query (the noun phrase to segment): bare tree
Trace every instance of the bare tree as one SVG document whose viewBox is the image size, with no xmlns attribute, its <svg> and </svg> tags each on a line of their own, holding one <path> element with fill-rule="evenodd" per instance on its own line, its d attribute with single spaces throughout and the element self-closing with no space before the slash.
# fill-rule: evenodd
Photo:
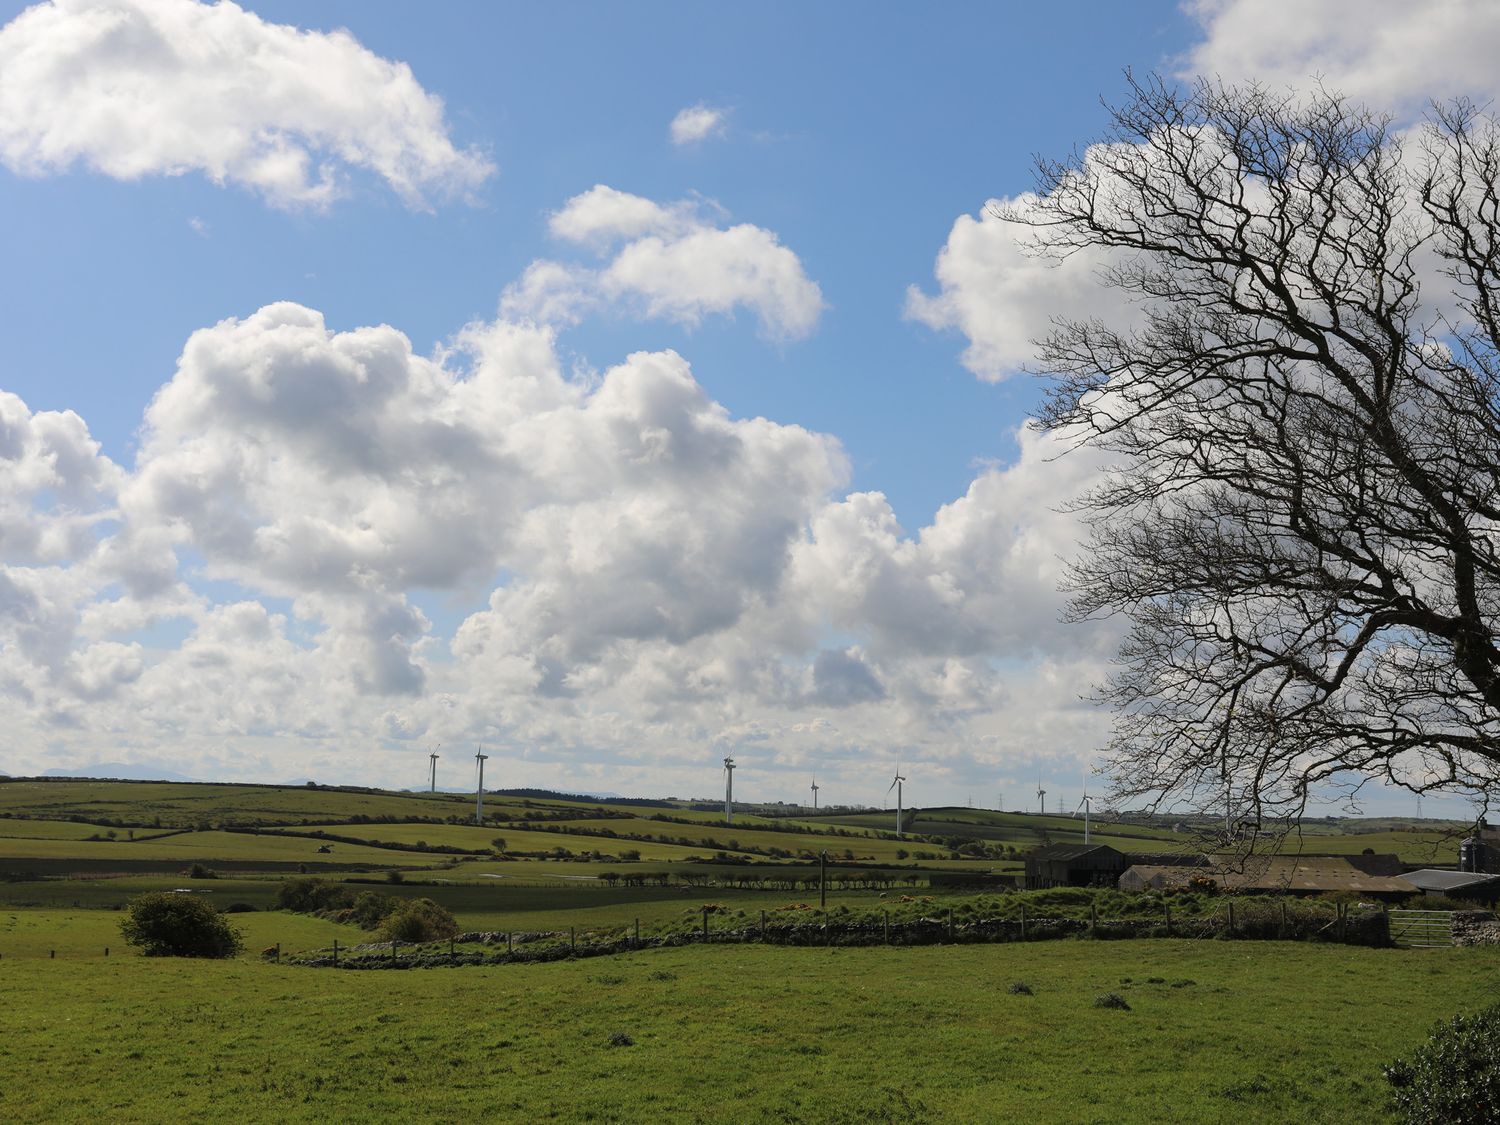
<svg viewBox="0 0 1500 1125">
<path fill-rule="evenodd" d="M 1398 137 L 1385 121 L 1323 90 L 1304 98 L 1206 82 L 1189 89 L 1132 80 L 1133 99 L 1114 111 L 1111 136 L 1068 162 L 1039 164 L 1039 198 L 1002 210 L 1003 217 L 1031 226 L 1045 252 L 1101 254 L 1103 282 L 1128 294 L 1139 311 L 1132 326 L 1060 321 L 1040 344 L 1041 370 L 1053 379 L 1037 424 L 1109 451 L 1116 466 L 1079 505 L 1092 526 L 1091 542 L 1070 575 L 1076 618 L 1125 613 L 1130 625 L 1115 675 L 1101 692 L 1118 710 L 1111 762 L 1117 797 L 1219 808 L 1256 820 L 1297 815 L 1314 789 L 1357 790 L 1376 777 L 1411 789 L 1486 793 L 1500 774 L 1500 566 L 1496 531 L 1500 508 L 1500 144 L 1494 122 L 1465 104 L 1435 108 L 1422 128 Z"/>
</svg>

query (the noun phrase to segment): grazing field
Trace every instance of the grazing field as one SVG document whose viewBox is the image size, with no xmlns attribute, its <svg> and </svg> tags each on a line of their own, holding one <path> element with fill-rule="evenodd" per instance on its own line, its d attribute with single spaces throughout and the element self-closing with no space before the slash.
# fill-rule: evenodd
<svg viewBox="0 0 1500 1125">
<path fill-rule="evenodd" d="M 332 853 L 320 854 L 318 841 L 266 832 L 252 834 L 210 831 L 176 833 L 159 837 L 130 840 L 55 839 L 24 837 L 0 839 L 0 857 L 7 859 L 43 859 L 72 860 L 107 871 L 113 861 L 157 861 L 190 863 L 215 861 L 248 864 L 263 862 L 287 864 L 296 862 L 388 866 L 416 864 L 429 865 L 437 861 L 432 855 L 339 843 L 332 845 Z"/>
<path fill-rule="evenodd" d="M 1500 985 L 1500 951 L 1399 951 L 1296 944 L 1157 941 L 895 949 L 687 948 L 556 964 L 371 973 L 303 969 L 242 959 L 225 963 L 154 960 L 132 956 L 4 959 L 8 1003 L 0 1008 L 0 1060 L 27 1081 L 0 1085 L 0 1117 L 17 1122 L 203 1120 L 232 1105 L 238 1119 L 293 1121 L 458 1120 L 729 1121 L 1366 1122 L 1387 1120 L 1380 1064 L 1418 1044 L 1435 1020 L 1477 1006 Z M 1129 1010 L 1097 1009 L 1094 998 L 1118 992 Z M 1031 986 L 1032 996 L 1009 993 L 1015 980 Z"/>
</svg>

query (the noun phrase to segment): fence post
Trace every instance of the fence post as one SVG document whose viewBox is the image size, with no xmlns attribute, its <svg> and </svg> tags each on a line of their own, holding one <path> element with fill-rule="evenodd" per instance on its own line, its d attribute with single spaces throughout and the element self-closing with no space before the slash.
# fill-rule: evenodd
<svg viewBox="0 0 1500 1125">
<path fill-rule="evenodd" d="M 1347 928 L 1346 929 L 1347 903 L 1338 903 L 1338 935 L 1341 942 L 1346 940 Z"/>
<path fill-rule="evenodd" d="M 1281 928 L 1280 937 L 1285 940 L 1288 929 L 1288 910 L 1286 902 L 1282 901 L 1280 905 L 1281 923 Z"/>
<path fill-rule="evenodd" d="M 1090 922 L 1090 936 L 1097 936 L 1097 915 L 1096 904 L 1091 901 L 1089 906 Z"/>
<path fill-rule="evenodd" d="M 763 944 L 766 939 L 766 911 L 761 909 L 760 916 L 760 940 Z"/>
<path fill-rule="evenodd" d="M 702 909 L 702 939 L 706 944 L 709 940 L 708 907 L 705 905 Z"/>
<path fill-rule="evenodd" d="M 454 939 L 450 939 L 450 963 L 456 962 L 455 943 Z"/>
<path fill-rule="evenodd" d="M 49 951 L 49 959 L 55 959 L 55 949 Z"/>
<path fill-rule="evenodd" d="M 570 953 L 576 956 L 576 927 L 570 927 Z"/>
<path fill-rule="evenodd" d="M 820 853 L 820 875 L 819 879 L 820 897 L 820 910 L 826 911 L 826 872 L 827 852 L 825 850 Z"/>
<path fill-rule="evenodd" d="M 397 962 L 398 944 L 398 940 L 394 939 L 392 940 L 391 961 L 393 965 Z"/>
<path fill-rule="evenodd" d="M 337 968 L 338 962 L 338 943 L 337 938 L 334 938 L 333 943 L 332 955 L 333 967 Z"/>
<path fill-rule="evenodd" d="M 274 959 L 276 963 L 279 963 L 281 948 L 279 941 L 275 947 L 275 952 Z"/>
<path fill-rule="evenodd" d="M 109 947 L 105 946 L 104 949 L 104 956 L 107 958 L 109 955 Z"/>
</svg>

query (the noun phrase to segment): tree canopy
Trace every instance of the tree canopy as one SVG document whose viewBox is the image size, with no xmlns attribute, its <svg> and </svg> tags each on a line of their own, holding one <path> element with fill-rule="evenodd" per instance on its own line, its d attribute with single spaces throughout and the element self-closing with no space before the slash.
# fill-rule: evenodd
<svg viewBox="0 0 1500 1125">
<path fill-rule="evenodd" d="M 1314 791 L 1384 780 L 1415 790 L 1489 791 L 1500 772 L 1500 560 L 1496 539 L 1500 494 L 1500 138 L 1491 119 L 1465 103 L 1434 108 L 1423 126 L 1405 133 L 1327 90 L 1304 96 L 1203 82 L 1186 90 L 1156 80 L 1132 83 L 1132 100 L 1113 111 L 1111 135 L 1069 161 L 1040 163 L 1037 195 L 1001 209 L 1005 218 L 1029 225 L 1044 253 L 1097 255 L 1102 282 L 1132 299 L 1130 324 L 1061 319 L 1039 344 L 1040 369 L 1052 379 L 1038 425 L 1109 452 L 1115 466 L 1081 503 L 1091 540 L 1070 573 L 1074 617 L 1126 614 L 1130 626 L 1104 697 L 1118 709 L 1111 764 L 1117 796 L 1220 807 L 1254 819 L 1296 815 Z"/>
</svg>

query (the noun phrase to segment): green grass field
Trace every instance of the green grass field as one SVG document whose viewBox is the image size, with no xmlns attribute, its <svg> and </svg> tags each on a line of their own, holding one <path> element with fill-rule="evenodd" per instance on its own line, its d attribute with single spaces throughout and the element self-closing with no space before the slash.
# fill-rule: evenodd
<svg viewBox="0 0 1500 1125">
<path fill-rule="evenodd" d="M 1379 951 L 1320 945 L 1163 941 L 901 948 L 897 949 L 689 948 L 545 965 L 355 973 L 271 965 L 249 958 L 223 963 L 77 955 L 3 960 L 7 1003 L 0 1007 L 0 1061 L 21 1080 L 0 1084 L 0 1115 L 7 1121 L 185 1122 L 218 1116 L 230 1105 L 238 1119 L 289 1121 L 722 1121 L 1367 1122 L 1386 1120 L 1380 1064 L 1418 1044 L 1434 1021 L 1483 1002 L 1500 984 L 1500 951 Z M 1127 998 L 1129 1011 L 1097 1009 L 1092 999 L 1110 990 Z M 77 935 L 85 946 L 105 936 L 89 918 Z M 1028 982 L 1035 995 L 1010 995 L 1007 985 Z"/>
</svg>

